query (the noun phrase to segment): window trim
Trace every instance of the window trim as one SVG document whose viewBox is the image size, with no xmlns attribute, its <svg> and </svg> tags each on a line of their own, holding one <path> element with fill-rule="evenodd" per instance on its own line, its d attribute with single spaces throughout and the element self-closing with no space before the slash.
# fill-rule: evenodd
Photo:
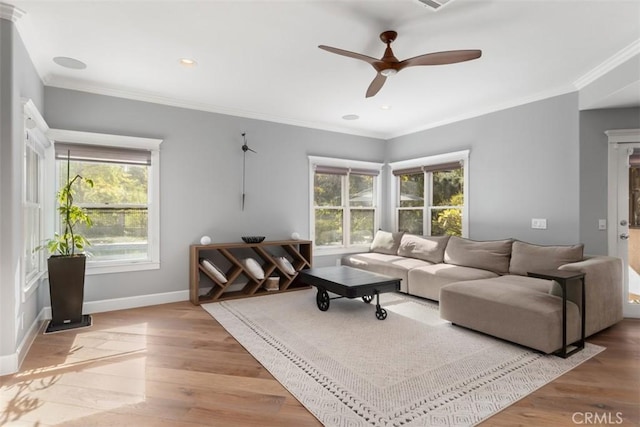
<svg viewBox="0 0 640 427">
<path fill-rule="evenodd" d="M 49 129 L 44 119 L 37 108 L 34 102 L 30 99 L 22 98 L 23 110 L 23 141 L 22 145 L 23 157 L 26 153 L 27 143 L 27 134 L 31 139 L 34 151 L 39 155 L 40 159 L 38 166 L 38 195 L 40 210 L 39 220 L 40 224 L 39 229 L 40 231 L 38 240 L 43 242 L 45 234 L 45 221 L 47 201 L 45 197 L 44 184 L 45 167 L 47 156 L 47 150 L 51 145 L 51 141 L 46 137 L 46 133 Z M 26 182 L 25 178 L 26 171 L 22 171 L 21 195 L 22 215 L 23 221 L 21 225 L 22 246 L 20 267 L 21 287 L 21 299 L 23 303 L 37 290 L 45 273 L 44 255 L 39 251 L 38 254 L 38 272 L 34 274 L 27 281 L 24 256 L 25 251 L 24 232 L 24 210 L 26 202 Z M 25 167 L 23 163 L 21 167 Z"/>
<path fill-rule="evenodd" d="M 87 263 L 86 275 L 90 275 L 160 269 L 160 173 L 159 154 L 160 144 L 164 141 L 161 139 L 147 138 L 96 133 L 57 129 L 49 129 L 46 136 L 54 142 L 82 144 L 116 148 L 125 148 L 149 151 L 151 155 L 151 164 L 149 168 L 149 178 L 148 223 L 149 233 L 148 237 L 149 245 L 149 260 L 139 261 L 109 261 L 93 262 L 88 258 Z M 55 159 L 51 160 L 55 163 Z"/>
<path fill-rule="evenodd" d="M 398 230 L 398 215 L 395 214 L 400 208 L 398 205 L 399 189 L 398 178 L 392 173 L 394 171 L 426 167 L 455 162 L 461 162 L 463 171 L 464 199 L 462 210 L 462 237 L 468 238 L 469 234 L 469 217 L 468 212 L 470 188 L 469 185 L 469 165 L 470 149 L 459 151 L 388 163 L 391 169 L 388 182 L 389 194 L 389 201 L 393 211 L 392 220 L 394 230 Z M 430 213 L 430 206 L 423 206 L 424 216 L 424 221 L 427 222 L 427 214 Z M 429 197 L 433 197 L 430 193 Z"/>
<path fill-rule="evenodd" d="M 346 186 L 342 185 L 343 215 L 343 223 L 347 225 L 343 234 L 343 245 L 334 247 L 318 246 L 315 245 L 315 216 L 314 193 L 314 186 L 316 167 L 343 168 L 341 169 L 353 170 L 355 174 L 363 170 L 373 170 L 378 171 L 373 190 L 375 198 L 372 208 L 374 209 L 374 229 L 378 229 L 380 225 L 381 221 L 382 179 L 383 174 L 382 170 L 384 163 L 345 159 L 315 156 L 308 156 L 309 166 L 309 234 L 310 238 L 314 243 L 314 252 L 318 255 L 326 255 L 347 253 L 357 251 L 368 250 L 368 245 L 349 245 L 350 235 L 349 217 L 348 208 L 345 204 L 348 197 Z"/>
</svg>

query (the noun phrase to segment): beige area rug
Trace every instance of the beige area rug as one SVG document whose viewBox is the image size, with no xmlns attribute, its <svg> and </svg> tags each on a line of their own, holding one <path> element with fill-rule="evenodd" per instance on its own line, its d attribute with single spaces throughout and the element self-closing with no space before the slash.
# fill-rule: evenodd
<svg viewBox="0 0 640 427">
<path fill-rule="evenodd" d="M 546 355 L 452 325 L 439 318 L 437 304 L 397 293 L 381 294 L 381 304 L 388 314 L 386 320 L 377 320 L 375 316 L 375 300 L 369 305 L 358 299 L 331 299 L 329 311 L 322 312 L 316 307 L 315 289 L 207 304 L 202 306 L 312 413 L 326 426 L 472 426 L 482 421 L 602 351 L 603 347 L 587 344 L 586 348 L 567 359 Z"/>
</svg>

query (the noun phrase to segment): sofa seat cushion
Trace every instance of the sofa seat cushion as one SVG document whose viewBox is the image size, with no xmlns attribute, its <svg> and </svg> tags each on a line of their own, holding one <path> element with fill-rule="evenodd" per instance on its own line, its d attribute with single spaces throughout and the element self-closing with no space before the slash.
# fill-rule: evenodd
<svg viewBox="0 0 640 427">
<path fill-rule="evenodd" d="M 342 265 L 363 269 L 368 271 L 402 279 L 400 286 L 400 291 L 407 293 L 408 271 L 414 268 L 426 266 L 432 264 L 426 261 L 417 259 L 385 254 L 371 252 L 369 253 L 364 253 L 347 255 L 342 258 Z"/>
<path fill-rule="evenodd" d="M 483 279 L 495 277 L 498 277 L 498 274 L 485 270 L 442 263 L 415 268 L 409 271 L 408 276 L 408 293 L 418 296 L 438 301 L 441 287 L 454 282 Z"/>
<path fill-rule="evenodd" d="M 520 276 L 516 282 L 511 275 L 497 278 L 453 283 L 440 288 L 440 317 L 456 324 L 547 353 L 552 353 L 562 347 L 562 299 L 541 290 L 550 286 L 549 281 Z M 571 343 L 580 339 L 580 316 L 578 306 L 569 300 L 567 306 L 567 342 Z"/>
</svg>

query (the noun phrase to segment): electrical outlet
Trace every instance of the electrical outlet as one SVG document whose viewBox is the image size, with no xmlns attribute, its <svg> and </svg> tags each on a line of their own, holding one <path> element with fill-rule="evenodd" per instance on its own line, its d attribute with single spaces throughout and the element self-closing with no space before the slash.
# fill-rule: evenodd
<svg viewBox="0 0 640 427">
<path fill-rule="evenodd" d="M 533 218 L 531 221 L 531 228 L 534 229 L 547 229 L 547 219 Z"/>
<path fill-rule="evenodd" d="M 605 219 L 599 219 L 598 222 L 598 230 L 606 230 L 607 228 L 607 220 Z"/>
</svg>

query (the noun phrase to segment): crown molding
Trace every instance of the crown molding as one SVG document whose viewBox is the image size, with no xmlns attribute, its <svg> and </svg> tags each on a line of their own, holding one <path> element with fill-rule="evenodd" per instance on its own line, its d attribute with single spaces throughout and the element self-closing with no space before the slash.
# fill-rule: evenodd
<svg viewBox="0 0 640 427">
<path fill-rule="evenodd" d="M 638 39 L 609 58 L 573 82 L 575 87 L 579 90 L 583 88 L 606 74 L 633 57 L 640 54 L 640 39 Z"/>
<path fill-rule="evenodd" d="M 5 19 L 10 21 L 14 23 L 18 21 L 21 17 L 25 15 L 24 11 L 12 5 L 5 3 L 0 2 L 0 19 Z"/>
<path fill-rule="evenodd" d="M 80 81 L 60 78 L 48 74 L 43 80 L 45 86 L 53 87 L 127 99 L 181 108 L 208 112 L 252 119 L 308 128 L 380 139 L 386 139 L 387 135 L 371 131 L 359 130 L 290 118 L 244 110 L 227 108 L 209 104 L 179 100 L 148 93 L 102 86 Z"/>
<path fill-rule="evenodd" d="M 513 108 L 567 94 L 577 92 L 573 86 L 569 85 L 550 90 L 533 94 L 503 103 L 491 105 L 484 108 L 480 108 L 461 115 L 449 117 L 445 119 L 428 123 L 421 126 L 412 128 L 404 131 L 388 135 L 388 140 L 404 136 L 458 122 Z"/>
</svg>

